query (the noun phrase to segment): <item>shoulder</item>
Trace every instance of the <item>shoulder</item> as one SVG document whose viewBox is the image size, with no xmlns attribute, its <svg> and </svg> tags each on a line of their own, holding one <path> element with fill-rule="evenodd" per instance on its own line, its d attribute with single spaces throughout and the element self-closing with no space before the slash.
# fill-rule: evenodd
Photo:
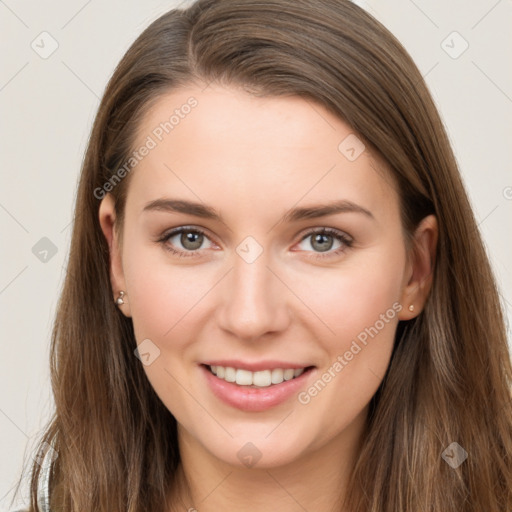
<svg viewBox="0 0 512 512">
<path fill-rule="evenodd" d="M 51 462 L 46 458 L 41 465 L 41 470 L 38 485 L 37 501 L 40 512 L 50 512 L 49 503 L 49 479 L 51 468 Z M 8 512 L 30 512 L 28 508 L 18 508 Z"/>
</svg>

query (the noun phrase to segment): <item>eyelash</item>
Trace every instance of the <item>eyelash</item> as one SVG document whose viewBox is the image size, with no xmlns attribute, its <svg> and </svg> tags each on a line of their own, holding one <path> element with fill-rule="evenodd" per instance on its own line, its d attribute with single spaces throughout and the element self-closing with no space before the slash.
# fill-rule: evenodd
<svg viewBox="0 0 512 512">
<path fill-rule="evenodd" d="M 343 245 L 334 251 L 328 251 L 324 253 L 315 253 L 314 259 L 322 259 L 336 256 L 352 247 L 353 241 L 349 236 L 342 232 L 332 228 L 325 227 L 312 229 L 304 234 L 301 239 L 300 242 L 304 241 L 308 236 L 319 234 L 332 236 Z M 205 231 L 195 227 L 182 226 L 165 234 L 156 241 L 163 244 L 166 250 L 179 257 L 194 257 L 198 256 L 198 250 L 192 251 L 184 251 L 176 250 L 168 244 L 168 240 L 174 236 L 185 232 L 189 232 L 202 235 L 209 238 Z"/>
</svg>

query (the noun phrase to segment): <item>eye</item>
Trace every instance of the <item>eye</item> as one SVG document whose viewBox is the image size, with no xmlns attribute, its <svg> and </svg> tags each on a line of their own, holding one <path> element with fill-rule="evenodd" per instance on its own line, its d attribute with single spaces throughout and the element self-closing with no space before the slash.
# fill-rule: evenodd
<svg viewBox="0 0 512 512">
<path fill-rule="evenodd" d="M 180 257 L 190 257 L 199 256 L 200 249 L 206 249 L 213 248 L 215 245 L 208 237 L 204 231 L 195 227 L 185 226 L 181 226 L 163 234 L 157 241 L 163 244 L 164 248 L 171 253 Z M 346 234 L 336 229 L 323 227 L 325 228 L 317 228 L 306 233 L 299 244 L 299 249 L 308 252 L 310 248 L 313 248 L 314 258 L 322 258 L 335 256 L 345 251 L 353 245 L 353 239 Z"/>
<path fill-rule="evenodd" d="M 163 244 L 165 249 L 181 257 L 191 257 L 196 256 L 199 249 L 206 249 L 211 248 L 213 244 L 210 239 L 206 236 L 205 232 L 199 229 L 186 226 L 182 226 L 164 234 L 158 241 Z M 204 248 L 203 245 L 205 241 L 211 243 Z"/>
<path fill-rule="evenodd" d="M 334 256 L 343 252 L 352 246 L 353 242 L 352 238 L 342 232 L 332 228 L 318 228 L 308 232 L 302 239 L 299 245 L 300 249 L 308 252 L 308 248 L 313 248 L 313 251 L 319 253 L 312 257 L 321 258 Z"/>
</svg>

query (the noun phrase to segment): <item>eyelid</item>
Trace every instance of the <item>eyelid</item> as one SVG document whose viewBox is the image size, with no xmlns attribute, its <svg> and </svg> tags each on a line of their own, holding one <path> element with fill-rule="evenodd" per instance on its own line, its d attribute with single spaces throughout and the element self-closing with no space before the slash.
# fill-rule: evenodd
<svg viewBox="0 0 512 512">
<path fill-rule="evenodd" d="M 301 233 L 299 241 L 295 245 L 302 242 L 309 236 L 317 234 L 325 234 L 333 237 L 339 241 L 342 245 L 339 249 L 322 252 L 308 251 L 302 251 L 313 254 L 312 258 L 319 259 L 333 257 L 345 251 L 352 246 L 354 240 L 350 235 L 345 232 L 338 229 L 325 226 L 318 226 L 316 227 L 311 227 Z M 214 245 L 219 246 L 212 238 L 207 229 L 193 225 L 181 225 L 166 231 L 158 237 L 157 242 L 162 243 L 168 251 L 177 255 L 185 257 L 190 257 L 199 256 L 204 249 L 200 249 L 189 251 L 173 248 L 167 243 L 170 238 L 187 231 L 201 234 L 206 238 Z"/>
<path fill-rule="evenodd" d="M 325 226 L 320 226 L 316 227 L 308 228 L 302 233 L 300 241 L 302 241 L 306 237 L 312 234 L 316 234 L 318 233 L 323 234 L 327 234 L 341 237 L 348 240 L 353 241 L 353 238 L 346 232 L 339 229 Z"/>
<path fill-rule="evenodd" d="M 203 249 L 200 249 L 192 251 L 188 251 L 179 249 L 175 249 L 168 243 L 169 239 L 184 232 L 193 232 L 201 234 L 211 242 L 215 246 L 219 246 L 212 238 L 207 229 L 192 225 L 182 225 L 167 230 L 159 236 L 157 237 L 156 242 L 162 244 L 166 250 L 174 254 L 184 257 L 192 257 L 199 256 Z"/>
<path fill-rule="evenodd" d="M 331 236 L 339 241 L 341 245 L 338 249 L 321 252 L 311 251 L 303 251 L 312 255 L 307 257 L 319 260 L 326 258 L 333 258 L 338 256 L 352 247 L 354 242 L 353 237 L 341 230 L 334 228 L 324 226 L 322 227 L 316 227 L 310 228 L 302 233 L 301 237 L 298 243 L 302 242 L 310 236 L 317 234 L 325 234 Z"/>
</svg>

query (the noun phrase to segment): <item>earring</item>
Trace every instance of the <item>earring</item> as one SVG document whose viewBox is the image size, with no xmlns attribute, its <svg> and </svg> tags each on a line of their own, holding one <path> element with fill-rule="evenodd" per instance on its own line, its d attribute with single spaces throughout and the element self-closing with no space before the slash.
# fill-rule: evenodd
<svg viewBox="0 0 512 512">
<path fill-rule="evenodd" d="M 120 306 L 120 305 L 124 304 L 124 302 L 123 298 L 125 294 L 124 290 L 119 292 L 119 296 L 115 301 L 116 305 Z"/>
<path fill-rule="evenodd" d="M 410 312 L 413 312 L 414 310 L 414 305 L 412 304 L 408 306 L 410 307 L 408 308 Z"/>
</svg>

